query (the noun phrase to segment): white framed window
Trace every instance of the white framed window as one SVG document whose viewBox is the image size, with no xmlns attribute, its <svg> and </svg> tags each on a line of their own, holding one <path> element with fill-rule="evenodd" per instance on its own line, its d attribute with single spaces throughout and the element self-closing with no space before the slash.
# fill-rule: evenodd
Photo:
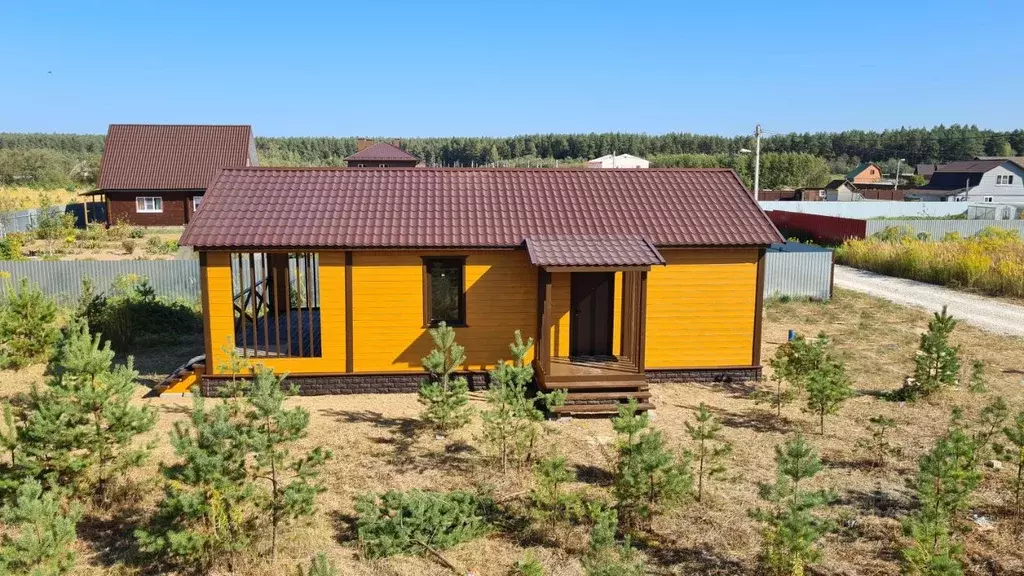
<svg viewBox="0 0 1024 576">
<path fill-rule="evenodd" d="M 137 197 L 136 202 L 136 208 L 138 213 L 163 213 L 162 197 Z"/>
<path fill-rule="evenodd" d="M 380 167 L 387 167 L 387 164 L 385 163 L 381 163 L 377 166 Z"/>
<path fill-rule="evenodd" d="M 361 163 L 359 163 L 358 162 L 357 167 L 361 167 L 359 168 L 365 167 L 365 164 Z"/>
<path fill-rule="evenodd" d="M 1012 185 L 1014 176 L 1012 175 L 996 175 L 996 185 Z"/>
<path fill-rule="evenodd" d="M 992 196 L 985 196 L 983 200 L 983 201 L 987 203 L 991 203 L 994 202 L 994 197 Z"/>
<path fill-rule="evenodd" d="M 197 210 L 199 206 L 202 199 L 202 196 L 198 195 L 192 197 L 193 212 Z"/>
</svg>

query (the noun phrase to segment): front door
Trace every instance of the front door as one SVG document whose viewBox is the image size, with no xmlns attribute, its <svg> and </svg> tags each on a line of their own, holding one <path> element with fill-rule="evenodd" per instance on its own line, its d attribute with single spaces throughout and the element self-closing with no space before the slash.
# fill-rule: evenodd
<svg viewBox="0 0 1024 576">
<path fill-rule="evenodd" d="M 612 355 L 613 310 L 614 273 L 586 273 L 571 273 L 570 357 Z"/>
</svg>

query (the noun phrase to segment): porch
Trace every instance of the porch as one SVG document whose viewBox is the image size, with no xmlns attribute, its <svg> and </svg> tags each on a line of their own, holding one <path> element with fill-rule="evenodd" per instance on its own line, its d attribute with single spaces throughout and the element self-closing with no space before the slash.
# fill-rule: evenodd
<svg viewBox="0 0 1024 576">
<path fill-rule="evenodd" d="M 534 370 L 541 390 L 565 389 L 568 394 L 566 404 L 553 410 L 557 413 L 614 413 L 622 403 L 635 398 L 644 410 L 653 408 L 645 374 L 645 334 L 647 307 L 647 275 L 652 265 L 664 265 L 664 260 L 651 243 L 642 238 L 589 238 L 585 239 L 527 239 L 532 264 L 538 265 L 538 337 L 535 346 Z M 566 321 L 555 317 L 555 277 L 569 286 L 560 286 L 560 293 L 568 292 L 568 345 L 566 349 L 564 335 L 558 333 L 566 328 Z"/>
</svg>

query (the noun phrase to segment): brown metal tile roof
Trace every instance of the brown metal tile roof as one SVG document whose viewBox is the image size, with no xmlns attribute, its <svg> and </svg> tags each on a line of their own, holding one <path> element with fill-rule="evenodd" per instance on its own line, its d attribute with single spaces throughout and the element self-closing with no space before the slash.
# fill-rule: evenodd
<svg viewBox="0 0 1024 576">
<path fill-rule="evenodd" d="M 528 237 L 644 236 L 657 246 L 764 246 L 783 239 L 731 169 L 639 169 L 601 170 L 569 169 L 321 168 L 247 168 L 224 170 L 209 187 L 200 208 L 182 236 L 181 243 L 203 249 L 446 247 L 517 247 Z"/>
<path fill-rule="evenodd" d="M 382 142 L 378 142 L 345 158 L 346 161 L 416 161 L 416 157 L 406 152 L 400 148 L 389 143 Z"/>
<path fill-rule="evenodd" d="M 601 267 L 624 266 L 647 266 L 665 264 L 664 259 L 654 246 L 641 236 L 574 236 L 572 237 L 541 238 L 529 237 L 525 243 L 532 264 L 539 266 L 590 266 Z"/>
<path fill-rule="evenodd" d="M 189 189 L 205 189 L 222 167 L 244 167 L 251 154 L 255 165 L 255 150 L 252 146 L 252 129 L 246 125 L 134 125 L 112 124 L 108 130 L 102 162 L 98 189 L 106 190 Z"/>
</svg>

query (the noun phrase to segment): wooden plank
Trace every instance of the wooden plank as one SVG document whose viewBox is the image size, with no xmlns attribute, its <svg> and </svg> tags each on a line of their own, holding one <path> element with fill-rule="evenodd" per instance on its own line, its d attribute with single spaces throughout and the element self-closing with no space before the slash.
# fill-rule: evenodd
<svg viewBox="0 0 1024 576">
<path fill-rule="evenodd" d="M 611 399 L 622 399 L 635 398 L 639 400 L 649 399 L 653 394 L 649 391 L 632 391 L 592 392 L 573 392 L 568 395 L 568 401 L 596 400 Z"/>
<path fill-rule="evenodd" d="M 345 271 L 344 276 L 345 288 L 345 322 L 346 354 L 346 372 L 350 373 L 354 372 L 354 338 L 353 327 L 354 323 L 353 316 L 353 255 L 351 251 L 345 252 Z"/>
<path fill-rule="evenodd" d="M 550 411 L 557 414 L 568 413 L 617 413 L 620 403 L 610 403 L 608 404 L 583 404 L 573 405 L 569 404 L 560 406 L 552 407 Z M 640 403 L 637 408 L 641 411 L 645 411 L 655 409 L 654 405 L 650 403 Z"/>
<path fill-rule="evenodd" d="M 645 368 L 646 344 L 647 293 L 647 277 L 648 273 L 645 271 L 639 273 L 639 304 L 637 312 L 639 317 L 638 340 L 638 350 L 636 358 L 634 359 L 639 370 L 639 374 L 643 375 Z"/>
<path fill-rule="evenodd" d="M 761 365 L 762 318 L 763 306 L 763 298 L 766 262 L 765 258 L 766 250 L 762 248 L 759 251 L 757 267 L 756 288 L 756 293 L 754 311 L 753 339 L 752 348 L 752 365 Z"/>
</svg>

